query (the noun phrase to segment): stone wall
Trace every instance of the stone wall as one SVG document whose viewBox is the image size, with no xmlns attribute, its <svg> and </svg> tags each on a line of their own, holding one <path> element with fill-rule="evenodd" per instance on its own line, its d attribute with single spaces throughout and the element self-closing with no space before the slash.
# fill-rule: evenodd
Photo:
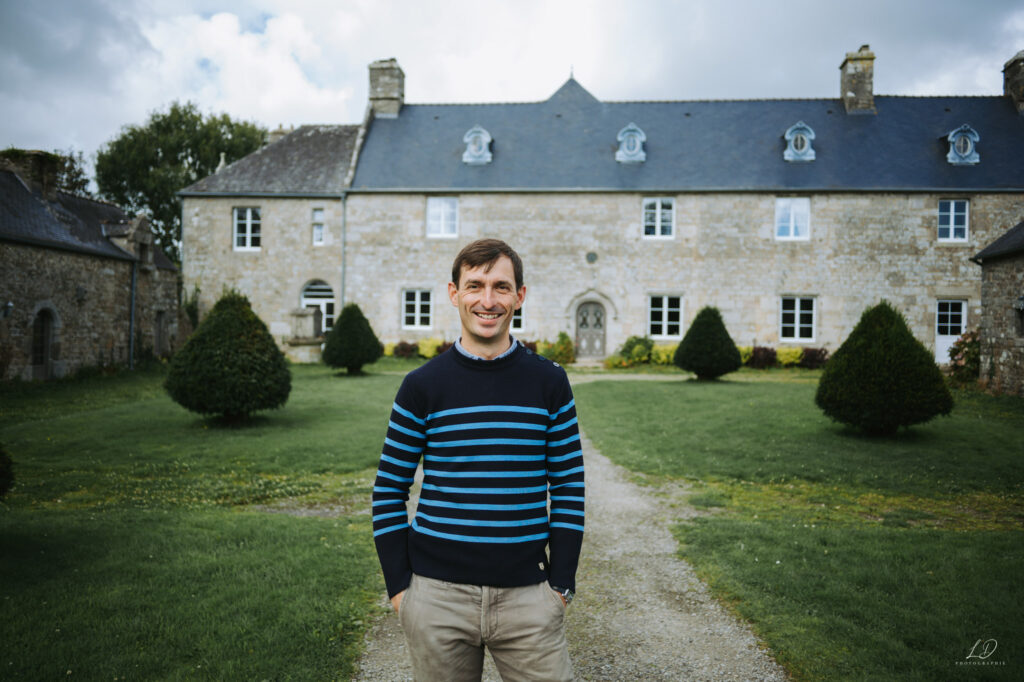
<svg viewBox="0 0 1024 682">
<path fill-rule="evenodd" d="M 982 268 L 982 293 L 983 307 L 980 339 L 981 361 L 981 377 L 992 391 L 1024 396 L 1024 330 L 1018 316 L 1024 315 L 1013 308 L 1020 297 L 1024 296 L 1024 253 L 988 262 Z"/>
<path fill-rule="evenodd" d="M 509 242 L 524 258 L 527 289 L 522 339 L 554 339 L 560 330 L 575 335 L 575 311 L 582 302 L 597 301 L 605 307 L 608 322 L 605 346 L 610 353 L 629 336 L 647 334 L 648 301 L 651 294 L 683 297 L 683 332 L 703 305 L 719 306 L 732 337 L 741 345 L 791 346 L 779 339 L 780 296 L 813 296 L 817 305 L 816 338 L 796 344 L 837 348 L 866 308 L 885 297 L 904 312 L 917 338 L 934 347 L 936 299 L 955 298 L 967 301 L 967 328 L 977 327 L 980 319 L 981 274 L 968 258 L 1024 217 L 1024 196 L 1017 194 L 971 195 L 969 241 L 949 245 L 937 241 L 937 203 L 950 195 L 891 193 L 794 195 L 811 197 L 810 238 L 806 241 L 777 241 L 774 237 L 775 195 L 758 193 L 674 194 L 676 213 L 673 239 L 647 239 L 642 236 L 642 193 L 479 193 L 459 195 L 459 235 L 452 239 L 426 237 L 426 196 L 413 194 L 351 194 L 346 200 L 186 198 L 185 204 L 184 271 L 186 289 L 201 286 L 204 311 L 227 285 L 246 293 L 283 347 L 291 332 L 290 314 L 305 284 L 316 278 L 330 283 L 341 303 L 342 255 L 341 240 L 342 210 L 347 213 L 346 301 L 358 303 L 383 342 L 433 337 L 456 338 L 459 326 L 457 313 L 446 299 L 450 265 L 459 249 L 471 239 L 493 235 Z M 232 207 L 261 206 L 263 247 L 257 253 L 232 250 Z M 432 292 L 434 320 L 430 330 L 402 329 L 402 290 L 423 288 Z M 312 247 L 310 215 L 313 207 L 326 209 L 327 244 Z"/>
<path fill-rule="evenodd" d="M 207 313 L 226 288 L 234 288 L 248 297 L 256 313 L 267 325 L 281 348 L 295 361 L 317 360 L 319 355 L 306 344 L 288 344 L 298 335 L 294 329 L 292 311 L 300 306 L 302 291 L 313 280 L 325 281 L 335 294 L 336 314 L 340 312 L 342 277 L 342 204 L 340 199 L 193 198 L 184 199 L 183 216 L 182 271 L 185 291 L 191 293 L 197 285 L 200 289 L 199 305 L 200 319 Z M 261 243 L 259 251 L 234 250 L 233 209 L 237 207 L 259 207 L 261 211 Z M 324 244 L 315 247 L 312 242 L 312 212 L 314 208 L 324 209 Z"/>
<path fill-rule="evenodd" d="M 0 261 L 2 268 L 0 279 L 0 304 L 13 303 L 8 316 L 0 320 L 0 368 L 6 369 L 2 378 L 41 379 L 40 369 L 33 371 L 32 360 L 33 323 L 40 310 L 48 310 L 52 318 L 52 335 L 48 374 L 55 377 L 65 376 L 83 367 L 128 364 L 131 280 L 132 262 L 0 241 Z M 156 347 L 158 312 L 163 326 L 165 350 L 170 351 L 180 342 L 177 336 L 177 273 L 150 267 L 138 271 L 136 310 L 137 350 Z"/>
</svg>

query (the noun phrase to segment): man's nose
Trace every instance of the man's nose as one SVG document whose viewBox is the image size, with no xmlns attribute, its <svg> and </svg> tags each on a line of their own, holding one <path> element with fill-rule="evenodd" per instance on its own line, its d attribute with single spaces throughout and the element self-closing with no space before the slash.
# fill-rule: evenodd
<svg viewBox="0 0 1024 682">
<path fill-rule="evenodd" d="M 484 287 L 482 293 L 481 302 L 485 307 L 489 308 L 493 306 L 496 300 L 495 292 L 492 288 L 488 287 Z"/>
</svg>

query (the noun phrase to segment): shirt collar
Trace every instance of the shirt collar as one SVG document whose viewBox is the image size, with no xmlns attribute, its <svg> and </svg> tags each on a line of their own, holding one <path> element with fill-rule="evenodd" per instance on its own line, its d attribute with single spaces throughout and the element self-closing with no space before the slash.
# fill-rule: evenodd
<svg viewBox="0 0 1024 682">
<path fill-rule="evenodd" d="M 461 343 L 461 338 L 456 340 L 454 345 L 456 350 L 465 357 L 477 361 L 491 361 L 503 358 L 511 354 L 516 348 L 518 342 L 514 337 L 510 336 L 511 343 L 509 349 L 494 358 L 489 360 L 480 356 L 474 354 L 468 351 Z"/>
</svg>

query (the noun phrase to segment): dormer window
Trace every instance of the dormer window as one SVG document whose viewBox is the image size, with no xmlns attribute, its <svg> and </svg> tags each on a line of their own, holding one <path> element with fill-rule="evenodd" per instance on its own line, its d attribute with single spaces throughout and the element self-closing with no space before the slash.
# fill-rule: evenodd
<svg viewBox="0 0 1024 682">
<path fill-rule="evenodd" d="M 971 165 L 979 163 L 980 159 L 976 146 L 980 138 L 979 134 L 968 125 L 964 124 L 948 134 L 947 139 L 950 145 L 946 160 L 952 165 Z"/>
<path fill-rule="evenodd" d="M 488 132 L 483 127 L 476 125 L 464 134 L 463 142 L 467 145 L 462 158 L 464 163 L 471 165 L 483 165 L 492 162 L 492 154 L 490 148 L 492 138 Z"/>
<path fill-rule="evenodd" d="M 811 142 L 815 139 L 815 133 L 808 125 L 801 121 L 788 128 L 784 136 L 788 146 L 784 152 L 784 160 L 788 162 L 807 162 L 815 160 L 816 154 Z"/>
<path fill-rule="evenodd" d="M 622 163 L 641 163 L 645 161 L 646 155 L 643 147 L 646 137 L 643 131 L 634 123 L 630 123 L 618 133 L 617 140 L 619 143 L 619 148 L 616 153 L 616 161 Z"/>
</svg>

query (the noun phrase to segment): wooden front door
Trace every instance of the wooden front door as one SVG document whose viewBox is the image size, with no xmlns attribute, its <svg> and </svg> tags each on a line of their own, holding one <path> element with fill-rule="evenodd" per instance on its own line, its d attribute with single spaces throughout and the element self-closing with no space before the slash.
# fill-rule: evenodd
<svg viewBox="0 0 1024 682">
<path fill-rule="evenodd" d="M 602 304 L 595 302 L 584 302 L 578 307 L 576 315 L 576 334 L 577 356 L 583 358 L 600 358 L 605 356 L 605 329 L 606 325 L 605 310 Z"/>
</svg>

